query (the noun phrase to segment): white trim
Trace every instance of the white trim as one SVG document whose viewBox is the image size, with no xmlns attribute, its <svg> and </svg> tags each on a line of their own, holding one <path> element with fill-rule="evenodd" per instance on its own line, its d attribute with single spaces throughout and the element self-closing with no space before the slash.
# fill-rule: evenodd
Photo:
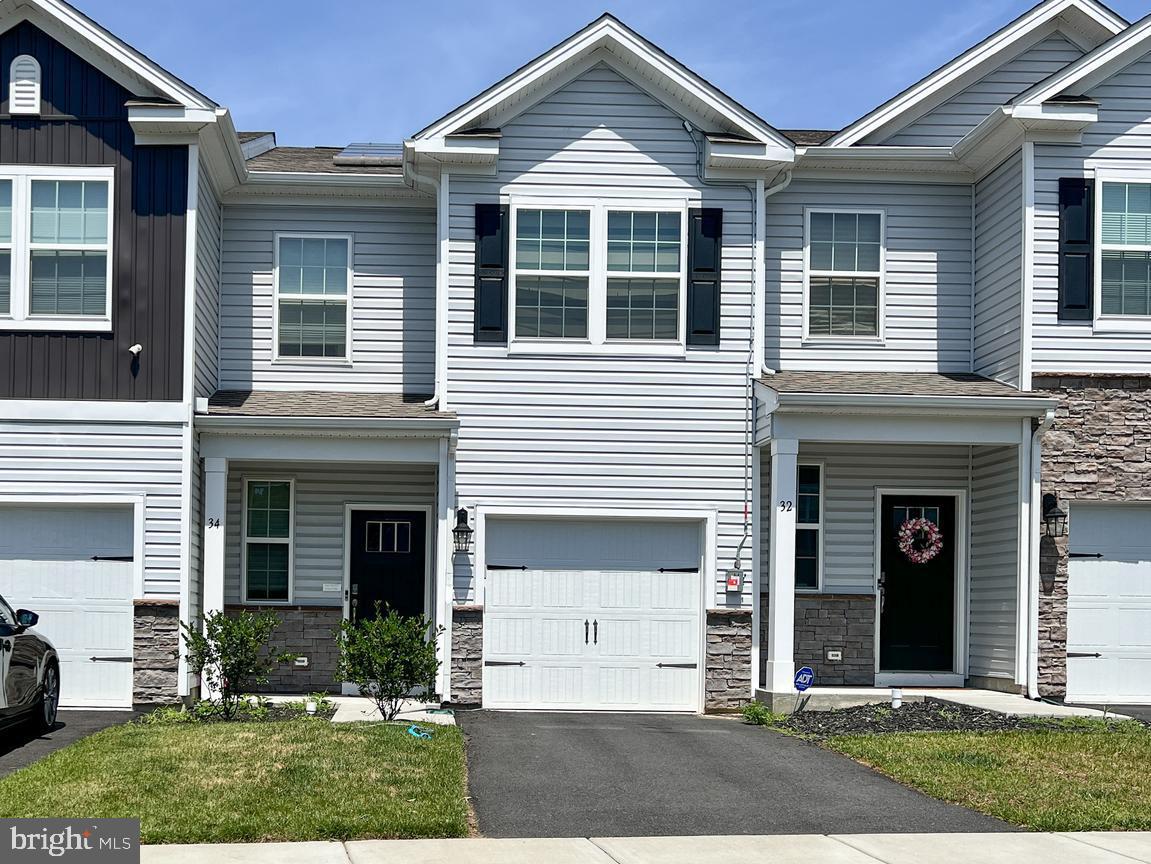
<svg viewBox="0 0 1151 864">
<path fill-rule="evenodd" d="M 169 425 L 189 423 L 188 403 L 174 401 L 154 402 L 135 402 L 64 400 L 14 400 L 0 399 L 0 422 L 26 422 L 49 421 L 84 422 L 126 422 Z"/>
<path fill-rule="evenodd" d="M 483 606 L 486 577 L 486 535 L 488 518 L 510 518 L 590 520 L 675 521 L 700 524 L 702 530 L 700 560 L 699 676 L 697 711 L 702 712 L 706 703 L 706 628 L 707 612 L 716 593 L 716 547 L 718 514 L 716 510 L 686 510 L 647 508 L 628 509 L 579 506 L 567 507 L 557 506 L 535 507 L 496 505 L 485 505 L 481 503 L 474 506 L 476 552 L 475 557 L 475 604 Z M 485 638 L 482 656 L 487 656 Z"/>
<path fill-rule="evenodd" d="M 342 613 L 345 620 L 349 618 L 351 606 L 351 521 L 354 511 L 378 511 L 419 512 L 425 515 L 424 574 L 424 615 L 431 621 L 435 621 L 434 612 L 433 548 L 434 510 L 433 505 L 414 505 L 409 503 L 356 501 L 344 504 L 343 542 L 343 594 Z"/>
<path fill-rule="evenodd" d="M 870 345 L 881 346 L 885 341 L 885 335 L 886 233 L 886 210 L 882 208 L 872 208 L 830 207 L 804 207 L 802 314 L 802 343 L 836 344 L 853 347 Z M 810 261 L 811 227 L 811 216 L 817 213 L 868 215 L 878 215 L 880 219 L 880 257 L 878 271 L 844 271 L 820 270 L 813 272 Z M 810 280 L 813 275 L 821 277 L 874 278 L 878 279 L 877 294 L 877 330 L 875 336 L 861 335 L 810 334 Z"/>
<path fill-rule="evenodd" d="M 874 564 L 873 577 L 875 612 L 874 643 L 874 667 L 877 685 L 892 684 L 914 685 L 926 682 L 947 686 L 947 681 L 953 681 L 955 686 L 962 686 L 967 674 L 968 664 L 967 650 L 968 642 L 968 604 L 967 600 L 969 577 L 967 562 L 970 541 L 967 509 L 968 489 L 956 487 L 888 487 L 876 486 L 874 502 Z M 926 672 L 915 670 L 881 670 L 881 599 L 878 581 L 882 570 L 883 497 L 900 495 L 917 496 L 951 497 L 955 499 L 955 536 L 962 539 L 954 545 L 953 667 L 950 673 Z"/>
<path fill-rule="evenodd" d="M 1032 384 L 1034 315 L 1035 185 L 1035 154 L 1033 141 L 1025 140 L 1022 145 L 1022 192 L 1023 224 L 1022 286 L 1020 330 L 1019 390 L 1030 391 Z"/>
<path fill-rule="evenodd" d="M 186 425 L 182 433 L 180 536 L 181 549 L 185 550 L 180 556 L 180 598 L 179 615 L 181 621 L 191 621 L 191 582 L 201 577 L 191 572 L 192 524 L 192 493 L 195 475 L 200 466 L 193 464 L 194 439 L 195 433 L 192 421 L 193 402 L 195 390 L 196 354 L 197 245 L 199 166 L 199 144 L 188 144 L 188 177 L 185 238 L 185 258 L 183 392 Z M 189 696 L 186 645 L 180 638 L 178 649 L 178 696 Z"/>
<path fill-rule="evenodd" d="M 611 16 L 605 15 L 520 69 L 413 136 L 415 140 L 437 139 L 451 134 L 545 78 L 557 74 L 564 65 L 580 59 L 581 55 L 603 45 L 611 46 L 612 53 L 633 59 L 637 65 L 650 69 L 654 79 L 667 81 L 669 90 L 682 90 L 687 98 L 696 100 L 757 140 L 774 145 L 785 155 L 794 153 L 794 145 L 766 123 L 659 50 Z"/>
<path fill-rule="evenodd" d="M 11 239 L 5 246 L 11 251 L 10 305 L 7 314 L 0 313 L 0 330 L 68 332 L 111 332 L 112 326 L 114 283 L 113 279 L 115 211 L 115 170 L 111 167 L 87 167 L 20 165 L 0 165 L 0 180 L 10 180 L 12 189 Z M 105 256 L 105 302 L 103 315 L 32 315 L 31 310 L 31 283 L 30 258 L 33 251 L 61 251 L 102 252 Z M 32 210 L 31 183 L 40 181 L 55 182 L 103 182 L 107 188 L 106 211 L 105 243 L 33 242 L 32 237 Z"/>
<path fill-rule="evenodd" d="M 899 119 L 932 102 L 944 102 L 951 90 L 956 90 L 1030 35 L 1072 11 L 1077 11 L 1105 32 L 1118 33 L 1128 27 L 1127 22 L 1102 6 L 1088 0 L 1046 0 L 918 82 L 850 124 L 826 142 L 825 147 L 848 147 L 897 123 Z"/>
<path fill-rule="evenodd" d="M 546 357 L 555 354 L 644 356 L 665 358 L 686 356 L 687 271 L 689 200 L 682 194 L 649 199 L 597 197 L 555 198 L 550 196 L 516 195 L 509 197 L 509 338 L 506 350 L 508 354 Z M 587 308 L 587 333 L 585 338 L 551 338 L 519 337 L 516 333 L 516 276 L 586 278 L 588 285 Z M 518 215 L 520 210 L 563 211 L 587 212 L 589 221 L 589 261 L 587 270 L 520 270 L 516 265 Z M 607 281 L 613 278 L 629 279 L 678 280 L 677 339 L 609 339 L 606 334 L 607 308 Z M 678 213 L 680 222 L 679 269 L 676 273 L 662 271 L 612 271 L 607 268 L 608 220 L 612 212 Z"/>
<path fill-rule="evenodd" d="M 1104 187 L 1107 183 L 1151 186 L 1151 172 L 1128 168 L 1115 170 L 1097 167 L 1094 171 L 1095 181 L 1093 243 L 1093 315 L 1091 323 L 1093 333 L 1151 333 L 1151 314 L 1141 316 L 1129 315 L 1104 314 L 1102 307 L 1102 262 L 1104 247 L 1102 233 Z M 1151 244 L 1109 244 L 1106 251 L 1151 252 Z"/>
<path fill-rule="evenodd" d="M 273 307 L 271 356 L 273 364 L 305 364 L 311 366 L 335 366 L 352 367 L 353 360 L 354 235 L 349 233 L 305 232 L 275 232 L 273 239 Z M 281 355 L 279 336 L 280 302 L 286 300 L 334 301 L 340 299 L 340 295 L 319 294 L 280 294 L 280 246 L 283 239 L 297 239 L 344 240 L 347 245 L 346 268 L 346 291 L 343 297 L 345 305 L 345 351 L 342 357 L 330 357 Z"/>
<path fill-rule="evenodd" d="M 798 594 L 818 594 L 823 592 L 824 584 L 824 570 L 826 543 L 825 496 L 825 482 L 826 470 L 825 459 L 805 459 L 800 455 L 797 460 L 796 495 L 795 503 L 796 517 L 796 530 L 818 531 L 817 556 L 817 585 L 813 587 L 800 587 L 796 579 L 794 591 Z M 798 471 L 805 467 L 816 467 L 819 471 L 819 521 L 815 524 L 799 522 L 799 496 Z"/>
<path fill-rule="evenodd" d="M 239 601 L 241 605 L 262 606 L 266 605 L 289 606 L 294 604 L 294 578 L 296 499 L 295 477 L 286 476 L 272 476 L 260 474 L 250 475 L 245 474 L 240 476 L 241 511 L 240 558 L 240 594 Z M 250 600 L 247 595 L 247 552 L 249 540 L 254 543 L 288 546 L 288 597 L 284 600 L 263 599 L 257 600 Z M 289 487 L 289 529 L 287 538 L 259 537 L 248 538 L 248 487 L 249 483 L 287 483 Z"/>
<path fill-rule="evenodd" d="M 131 506 L 133 510 L 133 549 L 134 599 L 147 599 L 145 584 L 145 562 L 146 550 L 145 539 L 147 494 L 142 492 L 137 494 L 100 494 L 86 493 L 73 495 L 57 493 L 38 494 L 0 493 L 0 505 L 28 504 L 37 506 L 58 505 L 70 507 L 79 506 Z M 167 595 L 153 595 L 157 598 Z"/>
</svg>

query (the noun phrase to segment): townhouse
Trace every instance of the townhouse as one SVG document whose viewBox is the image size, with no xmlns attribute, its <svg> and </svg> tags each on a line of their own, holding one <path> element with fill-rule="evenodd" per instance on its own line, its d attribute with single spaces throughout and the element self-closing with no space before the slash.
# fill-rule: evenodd
<svg viewBox="0 0 1151 864">
<path fill-rule="evenodd" d="M 1151 311 L 1151 100 L 1145 94 L 1149 22 L 1128 23 L 1094 0 L 1047 0 L 843 130 L 778 130 L 608 14 L 399 144 L 279 147 L 272 132 L 236 132 L 230 113 L 58 0 L 5 0 L 0 15 L 0 286 L 0 593 L 37 611 L 62 653 L 65 704 L 110 706 L 194 696 L 200 686 L 181 660 L 177 625 L 211 610 L 270 609 L 281 619 L 276 642 L 295 656 L 271 681 L 280 692 L 337 689 L 335 629 L 384 605 L 437 623 L 444 699 L 494 708 L 693 711 L 733 708 L 754 697 L 787 709 L 796 668 L 812 665 L 818 686 L 972 686 L 1099 701 L 1151 701 L 1151 561 L 1146 419 Z"/>
</svg>

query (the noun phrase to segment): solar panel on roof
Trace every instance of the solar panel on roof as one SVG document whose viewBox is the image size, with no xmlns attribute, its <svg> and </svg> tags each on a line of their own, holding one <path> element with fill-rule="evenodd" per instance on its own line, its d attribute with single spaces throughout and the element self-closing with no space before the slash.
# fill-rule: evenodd
<svg viewBox="0 0 1151 864">
<path fill-rule="evenodd" d="M 402 144 L 396 143 L 384 143 L 359 142 L 350 144 L 332 159 L 335 164 L 352 164 L 357 165 L 380 164 L 397 164 L 402 158 Z"/>
</svg>

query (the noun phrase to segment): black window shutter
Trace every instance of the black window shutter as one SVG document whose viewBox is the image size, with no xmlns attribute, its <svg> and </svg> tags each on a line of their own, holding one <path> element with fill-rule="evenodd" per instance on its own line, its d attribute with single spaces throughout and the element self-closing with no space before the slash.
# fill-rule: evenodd
<svg viewBox="0 0 1151 864">
<path fill-rule="evenodd" d="M 718 345 L 720 341 L 721 256 L 723 212 L 720 208 L 689 209 L 688 219 L 687 294 L 686 309 L 687 345 Z"/>
<path fill-rule="evenodd" d="M 496 203 L 476 203 L 475 208 L 475 240 L 474 342 L 506 343 L 507 339 L 508 210 L 507 206 Z"/>
<path fill-rule="evenodd" d="M 1093 179 L 1079 177 L 1059 178 L 1059 259 L 1058 282 L 1058 316 L 1060 320 L 1091 320 L 1093 316 L 1094 237 L 1093 224 Z"/>
</svg>

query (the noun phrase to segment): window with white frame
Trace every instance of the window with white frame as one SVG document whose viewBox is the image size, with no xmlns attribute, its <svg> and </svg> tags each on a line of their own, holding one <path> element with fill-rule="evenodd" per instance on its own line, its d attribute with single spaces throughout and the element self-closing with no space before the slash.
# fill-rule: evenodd
<svg viewBox="0 0 1151 864">
<path fill-rule="evenodd" d="M 686 262 L 684 202 L 677 202 L 674 209 L 630 207 L 600 204 L 579 209 L 525 205 L 513 207 L 515 245 L 513 279 L 515 306 L 514 339 L 522 343 L 547 340 L 600 345 L 604 343 L 657 343 L 657 347 L 683 343 L 682 320 Z"/>
<path fill-rule="evenodd" d="M 112 170 L 22 166 L 0 167 L 0 326 L 9 329 L 108 329 L 111 321 L 111 291 Z"/>
<path fill-rule="evenodd" d="M 807 335 L 813 337 L 854 337 L 879 338 L 881 334 L 881 313 L 883 268 L 883 213 L 876 211 L 832 211 L 810 210 L 807 214 Z"/>
<path fill-rule="evenodd" d="M 345 236 L 277 235 L 275 290 L 276 294 L 276 357 L 284 359 L 348 360 L 349 354 L 351 267 L 351 238 Z"/>
<path fill-rule="evenodd" d="M 1100 242 L 1100 314 L 1104 316 L 1151 316 L 1151 183 L 1102 182 Z"/>
<path fill-rule="evenodd" d="M 821 584 L 822 556 L 822 469 L 820 465 L 798 465 L 797 474 L 797 498 L 795 558 L 795 585 L 796 589 L 818 590 Z"/>
<path fill-rule="evenodd" d="M 291 594 L 290 590 L 293 534 L 293 483 L 289 480 L 269 480 L 249 479 L 244 482 L 244 598 L 246 602 L 289 602 Z"/>
</svg>

